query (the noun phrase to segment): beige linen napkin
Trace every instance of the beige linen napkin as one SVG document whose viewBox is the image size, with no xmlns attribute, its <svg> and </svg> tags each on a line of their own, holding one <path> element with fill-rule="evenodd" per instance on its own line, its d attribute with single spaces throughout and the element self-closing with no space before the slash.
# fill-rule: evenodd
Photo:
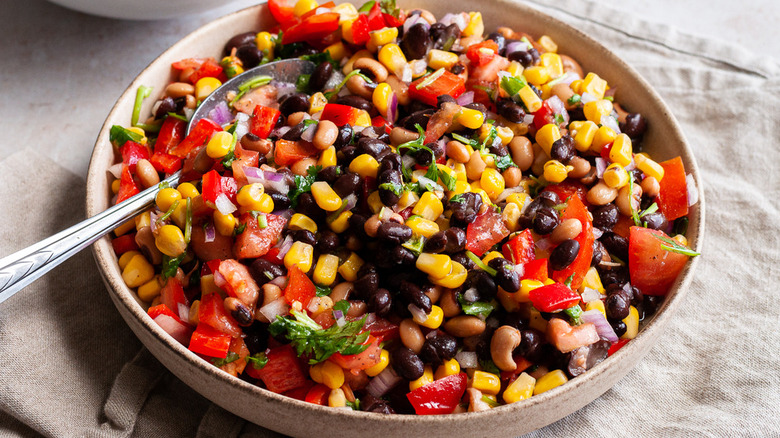
<svg viewBox="0 0 780 438">
<path fill-rule="evenodd" d="M 780 130 L 780 67 L 777 60 L 756 56 L 737 47 L 689 36 L 669 27 L 650 24 L 591 2 L 539 0 L 537 7 L 587 32 L 634 66 L 655 87 L 670 106 L 691 143 L 702 172 L 708 206 L 704 254 L 687 297 L 658 344 L 633 371 L 600 398 L 579 411 L 528 436 L 537 437 L 578 436 L 778 436 L 780 432 L 776 406 L 780 405 L 780 331 L 776 330 L 780 243 L 778 236 L 780 184 L 780 150 L 775 146 Z M 94 437 L 159 436 L 248 437 L 277 435 L 240 419 L 208 402 L 166 371 L 136 340 L 113 306 L 99 278 L 91 254 L 83 252 L 0 306 L 0 436 Z M 83 217 L 84 180 L 30 149 L 0 161 L 0 257 L 75 223 Z M 29 176 L 30 163 L 36 163 L 35 182 Z"/>
</svg>

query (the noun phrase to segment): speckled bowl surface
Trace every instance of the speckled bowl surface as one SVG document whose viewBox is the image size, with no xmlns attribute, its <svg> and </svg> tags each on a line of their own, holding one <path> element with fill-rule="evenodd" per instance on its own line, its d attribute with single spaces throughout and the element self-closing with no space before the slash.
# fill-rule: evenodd
<svg viewBox="0 0 780 438">
<path fill-rule="evenodd" d="M 483 412 L 440 416 L 387 416 L 356 411 L 329 408 L 302 402 L 279 395 L 232 377 L 202 360 L 170 337 L 149 318 L 134 292 L 124 285 L 109 238 L 105 237 L 93 246 L 95 258 L 112 299 L 129 326 L 150 351 L 173 373 L 204 396 L 231 412 L 270 429 L 295 436 L 326 436 L 359 437 L 370 431 L 376 436 L 515 436 L 550 424 L 581 408 L 609 389 L 635 365 L 655 343 L 682 300 L 698 261 L 695 257 L 684 269 L 658 313 L 643 327 L 638 337 L 593 369 L 561 386 L 524 401 Z M 653 157 L 663 160 L 680 155 L 701 189 L 702 185 L 694 157 L 672 113 L 655 92 L 633 69 L 587 35 L 530 7 L 502 0 L 478 3 L 488 30 L 503 24 L 536 36 L 547 34 L 559 44 L 559 51 L 578 59 L 585 71 L 595 71 L 618 89 L 617 100 L 633 112 L 641 112 L 650 122 L 644 145 Z M 107 168 L 114 163 L 114 153 L 108 139 L 111 124 L 129 124 L 136 88 L 141 85 L 153 86 L 155 90 L 162 90 L 171 79 L 170 63 L 181 59 L 194 56 L 219 56 L 224 43 L 233 35 L 250 30 L 257 31 L 271 26 L 273 21 L 265 4 L 228 15 L 206 25 L 186 37 L 165 52 L 142 71 L 120 98 L 110 113 L 98 137 L 89 168 L 87 188 L 87 214 L 91 216 L 109 207 L 110 183 Z M 425 0 L 418 2 L 399 1 L 401 7 L 425 7 L 439 17 L 449 11 L 472 11 L 476 4 L 466 0 Z M 699 251 L 704 228 L 704 197 L 700 188 L 698 204 L 691 209 L 688 236 L 691 247 Z M 148 115 L 151 98 L 144 109 Z"/>
</svg>

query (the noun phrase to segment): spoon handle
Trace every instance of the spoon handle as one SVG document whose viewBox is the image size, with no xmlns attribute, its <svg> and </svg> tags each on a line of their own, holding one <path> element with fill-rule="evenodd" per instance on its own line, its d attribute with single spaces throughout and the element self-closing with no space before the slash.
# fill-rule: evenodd
<svg viewBox="0 0 780 438">
<path fill-rule="evenodd" d="M 29 284 L 120 225 L 144 211 L 153 203 L 161 185 L 155 185 L 132 197 L 123 202 L 33 245 L 0 259 L 0 304 L 4 301 Z M 176 172 L 162 182 L 173 187 L 177 185 L 180 172 Z"/>
</svg>

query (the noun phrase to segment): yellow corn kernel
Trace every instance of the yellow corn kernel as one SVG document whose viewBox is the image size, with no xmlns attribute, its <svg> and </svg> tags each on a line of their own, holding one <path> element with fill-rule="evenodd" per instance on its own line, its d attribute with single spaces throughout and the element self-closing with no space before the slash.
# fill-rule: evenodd
<svg viewBox="0 0 780 438">
<path fill-rule="evenodd" d="M 140 251 L 135 250 L 131 250 L 124 253 L 119 257 L 118 262 L 120 269 L 124 270 L 127 265 L 134 256 L 141 254 Z"/>
<path fill-rule="evenodd" d="M 621 188 L 627 184 L 629 180 L 629 176 L 627 172 L 624 167 L 617 163 L 611 163 L 606 169 L 603 174 L 603 179 L 606 184 L 610 187 L 618 189 Z"/>
<path fill-rule="evenodd" d="M 565 373 L 561 370 L 554 370 L 549 372 L 537 380 L 533 393 L 535 395 L 537 395 L 559 386 L 567 382 L 568 380 Z"/>
<path fill-rule="evenodd" d="M 137 253 L 129 259 L 122 272 L 122 277 L 126 285 L 131 288 L 135 288 L 143 285 L 150 281 L 155 277 L 154 268 L 141 253 Z"/>
<path fill-rule="evenodd" d="M 529 327 L 533 328 L 542 332 L 546 332 L 547 322 L 538 310 L 532 307 L 529 310 Z"/>
<path fill-rule="evenodd" d="M 383 117 L 387 118 L 387 114 L 390 103 L 394 95 L 392 89 L 389 84 L 383 82 L 377 85 L 372 95 L 372 99 L 373 103 L 377 110 Z"/>
<path fill-rule="evenodd" d="M 291 230 L 307 230 L 313 233 L 316 233 L 318 229 L 316 222 L 307 216 L 303 214 L 299 213 L 295 213 L 291 218 L 287 227 Z"/>
<path fill-rule="evenodd" d="M 443 68 L 447 70 L 451 69 L 458 61 L 458 55 L 452 52 L 437 49 L 433 49 L 428 52 L 428 66 L 434 70 L 438 70 L 439 68 Z"/>
<path fill-rule="evenodd" d="M 599 291 L 600 293 L 604 293 L 605 289 L 601 281 L 597 269 L 594 267 L 590 267 L 586 273 L 583 279 L 583 286 Z"/>
<path fill-rule="evenodd" d="M 632 157 L 632 143 L 630 138 L 625 134 L 620 133 L 615 139 L 609 153 L 609 158 L 613 163 L 617 163 L 623 166 L 627 166 L 631 163 Z"/>
<path fill-rule="evenodd" d="M 368 112 L 364 110 L 358 110 L 358 114 L 356 118 L 355 126 L 358 126 L 367 127 L 372 125 L 371 120 L 371 118 Z"/>
<path fill-rule="evenodd" d="M 498 258 L 503 258 L 503 256 L 500 252 L 496 251 L 490 251 L 482 258 L 482 262 L 487 265 L 491 260 Z"/>
<path fill-rule="evenodd" d="M 377 58 L 391 73 L 400 72 L 406 66 L 407 60 L 401 48 L 396 43 L 391 43 L 383 46 L 378 53 Z"/>
<path fill-rule="evenodd" d="M 559 55 L 553 51 L 548 51 L 540 56 L 541 60 L 541 64 L 547 69 L 551 79 L 555 79 L 563 75 L 564 71 L 563 68 L 563 64 L 560 55 Z"/>
<path fill-rule="evenodd" d="M 267 193 L 261 194 L 261 196 L 259 201 L 248 206 L 247 206 L 250 210 L 254 210 L 259 211 L 265 213 L 269 213 L 273 212 L 274 208 L 274 203 L 272 198 Z"/>
<path fill-rule="evenodd" d="M 364 262 L 356 253 L 352 252 L 345 262 L 340 265 L 338 271 L 341 276 L 347 281 L 354 282 L 357 278 L 357 273 L 362 266 Z"/>
<path fill-rule="evenodd" d="M 293 265 L 297 265 L 300 270 L 305 273 L 309 271 L 313 262 L 313 246 L 307 243 L 295 240 L 285 256 L 283 261 L 286 268 L 290 269 Z"/>
<path fill-rule="evenodd" d="M 587 151 L 591 146 L 598 128 L 597 123 L 589 121 L 577 121 L 570 123 L 569 130 L 574 134 L 575 147 L 578 151 L 583 152 Z"/>
<path fill-rule="evenodd" d="M 476 35 L 481 36 L 484 32 L 484 24 L 482 16 L 480 12 L 469 12 L 469 17 L 470 19 L 468 24 L 462 32 L 462 36 L 467 37 Z"/>
<path fill-rule="evenodd" d="M 449 199 L 458 194 L 460 194 L 465 193 L 469 191 L 471 187 L 467 182 L 462 180 L 457 180 L 459 181 L 456 181 L 454 190 L 448 192 L 448 199 Z"/>
<path fill-rule="evenodd" d="M 333 220 L 328 223 L 330 229 L 337 233 L 342 233 L 349 228 L 349 219 L 354 214 L 350 211 L 343 211 Z"/>
<path fill-rule="evenodd" d="M 143 228 L 151 225 L 151 219 L 149 211 L 140 214 L 134 218 L 134 222 L 137 230 L 139 230 L 139 231 Z"/>
<path fill-rule="evenodd" d="M 579 87 L 579 94 L 587 93 L 594 96 L 598 99 L 603 99 L 607 88 L 607 82 L 596 74 L 590 71 L 586 76 Z"/>
<path fill-rule="evenodd" d="M 260 183 L 251 183 L 243 186 L 238 192 L 236 198 L 237 201 L 240 206 L 249 207 L 253 206 L 256 203 L 260 202 L 261 198 L 264 193 L 264 186 Z"/>
<path fill-rule="evenodd" d="M 326 361 L 322 363 L 321 373 L 322 377 L 322 383 L 332 389 L 340 388 L 344 383 L 345 378 L 343 369 L 338 365 L 330 361 Z"/>
<path fill-rule="evenodd" d="M 479 195 L 482 199 L 483 203 L 489 204 L 492 202 L 490 198 L 486 192 L 479 186 L 479 181 L 475 181 L 471 186 L 471 190 L 470 191 Z"/>
<path fill-rule="evenodd" d="M 176 225 L 183 229 L 186 225 L 187 212 L 187 208 L 186 201 L 182 200 L 177 206 L 174 210 L 170 218 Z"/>
<path fill-rule="evenodd" d="M 367 202 L 373 214 L 378 214 L 384 206 L 379 195 L 378 190 L 369 194 Z"/>
<path fill-rule="evenodd" d="M 260 51 L 264 53 L 265 57 L 270 59 L 274 59 L 274 51 L 273 53 L 274 45 L 273 36 L 268 32 L 263 31 L 258 33 L 255 38 L 255 43 L 257 47 Z"/>
<path fill-rule="evenodd" d="M 513 296 L 514 300 L 520 303 L 525 303 L 530 302 L 530 291 L 537 288 L 544 286 L 544 284 L 540 281 L 532 279 L 525 279 L 520 281 L 520 288 Z"/>
<path fill-rule="evenodd" d="M 319 5 L 316 0 L 298 0 L 295 4 L 293 10 L 295 16 L 300 17 L 312 10 L 318 7 Z"/>
<path fill-rule="evenodd" d="M 353 159 L 349 166 L 350 171 L 358 174 L 364 178 L 369 177 L 376 178 L 380 166 L 375 158 L 368 154 L 362 154 Z"/>
<path fill-rule="evenodd" d="M 598 153 L 608 144 L 613 142 L 616 139 L 617 135 L 614 130 L 606 126 L 600 126 L 596 132 L 591 143 L 591 151 Z"/>
<path fill-rule="evenodd" d="M 480 186 L 488 195 L 492 201 L 495 201 L 505 188 L 505 182 L 503 176 L 497 169 L 487 168 L 483 172 L 480 178 Z"/>
<path fill-rule="evenodd" d="M 452 269 L 452 261 L 448 255 L 444 254 L 421 253 L 416 262 L 416 267 L 421 271 L 436 279 L 442 279 L 450 273 Z"/>
<path fill-rule="evenodd" d="M 216 159 L 222 158 L 230 152 L 233 141 L 233 135 L 226 131 L 220 131 L 213 135 L 207 144 L 206 151 L 207 155 L 211 158 Z"/>
<path fill-rule="evenodd" d="M 544 168 L 544 177 L 548 182 L 555 183 L 560 183 L 566 179 L 569 171 L 568 167 L 564 165 L 560 162 L 556 160 L 550 160 L 545 163 Z"/>
<path fill-rule="evenodd" d="M 436 329 L 442 325 L 443 319 L 443 311 L 440 306 L 432 305 L 431 308 L 431 312 L 429 313 L 424 321 L 420 321 L 414 317 L 415 322 L 416 322 L 420 325 L 430 329 Z"/>
<path fill-rule="evenodd" d="M 646 176 L 653 177 L 660 182 L 664 175 L 664 168 L 655 161 L 651 159 L 644 153 L 634 155 L 634 160 L 638 169 L 642 171 Z"/>
<path fill-rule="evenodd" d="M 585 311 L 596 310 L 600 312 L 606 318 L 606 314 L 604 302 L 601 300 L 595 300 L 591 301 L 586 304 Z"/>
<path fill-rule="evenodd" d="M 316 181 L 311 186 L 311 192 L 315 201 L 319 207 L 328 212 L 337 211 L 342 205 L 342 200 L 327 182 L 323 181 Z"/>
<path fill-rule="evenodd" d="M 398 28 L 394 27 L 386 27 L 384 28 L 369 32 L 370 38 L 370 42 L 376 46 L 379 47 L 390 43 L 394 43 L 398 35 Z"/>
<path fill-rule="evenodd" d="M 550 278 L 549 278 L 545 280 L 544 283 L 546 285 L 554 284 L 555 282 L 556 281 Z"/>
<path fill-rule="evenodd" d="M 380 353 L 380 359 L 378 363 L 369 368 L 364 371 L 370 377 L 374 377 L 381 373 L 389 364 L 389 352 L 383 348 Z"/>
<path fill-rule="evenodd" d="M 157 206 L 159 210 L 163 212 L 167 212 L 175 202 L 181 200 L 181 195 L 175 188 L 166 187 L 159 191 L 156 197 L 155 201 Z"/>
<path fill-rule="evenodd" d="M 434 376 L 435 380 L 439 380 L 439 379 L 453 375 L 459 374 L 461 370 L 459 362 L 454 358 L 443 362 L 437 369 Z"/>
<path fill-rule="evenodd" d="M 335 60 L 339 62 L 343 59 L 349 56 L 349 52 L 343 42 L 340 41 L 327 47 L 323 50 L 326 52 Z M 343 4 L 349 4 L 348 2 Z"/>
<path fill-rule="evenodd" d="M 532 66 L 524 69 L 523 75 L 529 83 L 538 86 L 544 84 L 550 80 L 550 74 L 547 68 L 543 66 Z"/>
<path fill-rule="evenodd" d="M 474 109 L 468 108 L 463 107 L 457 115 L 456 119 L 459 123 L 465 127 L 472 129 L 478 129 L 483 123 L 485 119 L 485 115 L 480 111 Z"/>
<path fill-rule="evenodd" d="M 471 382 L 471 387 L 477 389 L 486 394 L 495 395 L 500 391 L 500 379 L 498 375 L 483 371 L 475 370 Z"/>
<path fill-rule="evenodd" d="M 197 100 L 202 101 L 207 97 L 222 84 L 217 78 L 209 77 L 206 77 L 199 79 L 195 85 L 195 96 Z"/>
<path fill-rule="evenodd" d="M 600 100 L 593 101 L 583 104 L 583 112 L 587 120 L 593 122 L 597 124 L 601 124 L 601 117 L 611 114 L 614 105 L 610 101 L 603 99 Z"/>
<path fill-rule="evenodd" d="M 441 279 L 437 279 L 429 275 L 428 278 L 431 282 L 440 286 L 452 289 L 459 287 L 464 283 L 467 277 L 467 269 L 461 264 L 452 260 L 452 268 L 450 274 Z"/>
<path fill-rule="evenodd" d="M 177 257 L 186 251 L 187 244 L 184 239 L 184 236 L 180 228 L 174 225 L 163 225 L 160 229 L 155 241 L 156 246 L 160 252 L 171 257 Z"/>
<path fill-rule="evenodd" d="M 637 336 L 639 327 L 639 318 L 637 309 L 633 306 L 630 306 L 629 315 L 625 318 L 623 320 L 627 327 L 626 332 L 619 338 L 624 339 L 633 339 Z"/>
<path fill-rule="evenodd" d="M 507 203 L 505 207 L 502 211 L 502 220 L 509 230 L 511 232 L 519 231 L 518 221 L 522 214 L 520 210 L 516 204 L 512 203 Z"/>
<path fill-rule="evenodd" d="M 128 221 L 118 227 L 114 230 L 114 233 L 117 237 L 125 234 L 131 231 L 135 228 L 135 221 Z"/>
<path fill-rule="evenodd" d="M 161 290 L 162 286 L 158 278 L 160 277 L 156 276 L 151 280 L 138 287 L 137 293 L 139 298 L 140 299 L 145 302 L 150 302 L 156 297 L 160 295 Z"/>
<path fill-rule="evenodd" d="M 112 181 L 111 188 L 113 194 L 117 194 L 119 191 L 121 184 L 121 183 L 120 179 L 114 179 L 116 180 Z"/>
<path fill-rule="evenodd" d="M 465 164 L 457 162 L 449 158 L 446 164 L 447 168 L 451 169 L 452 171 L 450 175 L 455 177 L 457 180 L 467 182 L 467 174 Z M 473 148 L 469 154 L 473 153 Z"/>
<path fill-rule="evenodd" d="M 337 273 L 339 261 L 337 256 L 330 254 L 323 254 L 319 256 L 313 275 L 313 281 L 317 284 L 324 286 L 330 286 L 335 281 Z"/>
<path fill-rule="evenodd" d="M 575 93 L 580 94 L 582 93 L 582 85 L 584 81 L 581 79 L 575 79 L 570 85 L 570 87 Z"/>
<path fill-rule="evenodd" d="M 400 197 L 396 205 L 399 210 L 400 211 L 411 206 L 416 204 L 420 199 L 418 195 L 414 192 L 406 190 Z"/>
<path fill-rule="evenodd" d="M 433 382 L 434 381 L 432 368 L 429 364 L 424 367 L 424 372 L 421 377 L 413 381 L 409 381 L 409 390 L 412 391 Z"/>
<path fill-rule="evenodd" d="M 518 91 L 518 95 L 526 107 L 530 112 L 535 112 L 539 110 L 542 105 L 542 101 L 532 88 L 528 86 L 524 86 Z"/>
<path fill-rule="evenodd" d="M 185 199 L 197 197 L 200 193 L 192 183 L 186 182 L 185 183 L 179 184 L 177 188 L 182 198 Z"/>
<path fill-rule="evenodd" d="M 322 370 L 324 363 L 325 362 L 321 362 L 310 366 L 309 370 L 310 378 L 317 383 L 323 383 L 323 379 Z"/>
<path fill-rule="evenodd" d="M 236 217 L 231 214 L 225 215 L 216 210 L 212 214 L 214 223 L 216 230 L 220 235 L 225 236 L 232 236 L 234 230 L 238 221 Z"/>
<path fill-rule="evenodd" d="M 441 200 L 432 192 L 425 192 L 412 210 L 412 214 L 421 216 L 427 220 L 434 221 L 443 213 L 444 209 Z"/>
<path fill-rule="evenodd" d="M 244 72 L 243 66 L 238 58 L 234 56 L 225 56 L 219 63 L 223 70 L 227 78 L 232 78 Z"/>
<path fill-rule="evenodd" d="M 220 293 L 221 289 L 216 285 L 213 274 L 210 274 L 201 276 L 200 283 L 201 292 L 203 296 L 207 295 L 211 293 Z"/>
<path fill-rule="evenodd" d="M 331 12 L 336 12 L 340 14 L 340 19 L 339 23 L 342 23 L 343 21 L 352 20 L 358 18 L 358 13 L 357 9 L 353 4 L 345 2 L 337 5 L 331 8 Z"/>
<path fill-rule="evenodd" d="M 328 406 L 335 408 L 341 408 L 346 407 L 346 396 L 344 390 L 340 388 L 336 388 L 331 390 L 328 399 Z"/>
<path fill-rule="evenodd" d="M 506 404 L 512 403 L 529 398 L 533 395 L 534 388 L 536 383 L 536 379 L 523 371 L 512 383 L 510 383 L 503 393 L 503 399 Z"/>
<path fill-rule="evenodd" d="M 496 129 L 497 136 L 501 141 L 503 145 L 507 145 L 514 137 L 515 135 L 511 128 L 503 126 L 497 126 Z"/>
<path fill-rule="evenodd" d="M 526 193 L 512 193 L 507 199 L 507 203 L 511 203 L 517 205 L 520 211 L 522 211 L 526 203 L 530 200 L 530 196 Z"/>
<path fill-rule="evenodd" d="M 687 238 L 683 235 L 682 234 L 678 234 L 674 236 L 673 235 L 672 239 L 682 246 L 688 246 L 688 242 Z"/>
<path fill-rule="evenodd" d="M 336 150 L 334 146 L 331 146 L 326 149 L 322 151 L 316 165 L 322 166 L 324 168 L 337 165 L 337 155 Z"/>
<path fill-rule="evenodd" d="M 559 129 L 556 124 L 548 123 L 538 130 L 534 139 L 549 157 L 551 154 L 551 148 L 553 143 L 561 138 L 561 134 Z"/>
<path fill-rule="evenodd" d="M 557 52 L 558 48 L 557 44 L 552 39 L 552 38 L 546 35 L 542 35 L 537 41 L 538 44 L 541 45 L 544 50 L 548 52 L 553 52 L 553 53 Z"/>
<path fill-rule="evenodd" d="M 309 108 L 308 112 L 312 115 L 321 111 L 325 108 L 324 107 L 328 102 L 323 93 L 321 92 L 315 92 L 309 99 Z"/>
<path fill-rule="evenodd" d="M 440 229 L 439 225 L 435 222 L 424 218 L 420 216 L 411 216 L 405 223 L 405 225 L 411 228 L 413 233 L 417 235 L 424 236 L 425 238 L 429 238 L 441 230 Z"/>
<path fill-rule="evenodd" d="M 143 145 L 147 145 L 148 140 L 146 137 L 145 132 L 142 128 L 138 127 L 129 127 L 131 128 L 126 128 L 130 131 L 140 135 L 142 138 L 138 143 Z"/>
</svg>

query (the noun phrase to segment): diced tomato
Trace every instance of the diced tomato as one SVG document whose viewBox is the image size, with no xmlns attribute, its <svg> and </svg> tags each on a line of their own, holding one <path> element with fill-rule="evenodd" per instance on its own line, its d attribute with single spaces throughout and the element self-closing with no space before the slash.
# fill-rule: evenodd
<svg viewBox="0 0 780 438">
<path fill-rule="evenodd" d="M 198 310 L 198 316 L 199 324 L 206 324 L 219 331 L 232 337 L 238 337 L 242 335 L 242 330 L 238 323 L 225 309 L 222 297 L 217 293 L 211 293 L 206 295 L 202 296 Z"/>
<path fill-rule="evenodd" d="M 553 280 L 563 283 L 573 275 L 571 286 L 575 291 L 579 288 L 590 265 L 593 253 L 593 246 L 594 238 L 592 230 L 592 222 L 588 215 L 587 209 L 577 196 L 571 196 L 567 202 L 567 207 L 561 212 L 561 221 L 569 219 L 578 219 L 582 225 L 582 231 L 575 239 L 580 245 L 578 254 L 574 261 L 565 269 L 558 271 L 554 271 L 549 275 Z"/>
<path fill-rule="evenodd" d="M 172 63 L 172 68 L 177 70 L 196 69 L 200 67 L 208 58 L 187 58 L 182 60 Z"/>
<path fill-rule="evenodd" d="M 169 150 L 180 143 L 184 137 L 184 134 L 186 130 L 186 122 L 183 121 L 175 117 L 166 117 L 161 127 L 154 145 L 154 153 L 164 153 L 168 154 Z"/>
<path fill-rule="evenodd" d="M 531 290 L 529 294 L 529 297 L 533 306 L 538 310 L 542 312 L 555 312 L 564 310 L 577 304 L 581 298 L 579 294 L 564 284 L 560 283 L 553 283 Z"/>
<path fill-rule="evenodd" d="M 635 225 L 632 218 L 621 214 L 618 219 L 617 223 L 612 227 L 612 232 L 621 236 L 627 239 L 629 238 L 630 228 Z"/>
<path fill-rule="evenodd" d="M 243 372 L 247 364 L 246 358 L 250 353 L 244 341 L 241 337 L 233 337 L 231 341 L 228 351 L 236 354 L 240 358 L 219 367 L 224 371 L 234 376 L 237 376 Z"/>
<path fill-rule="evenodd" d="M 329 12 L 321 14 L 309 16 L 300 22 L 291 26 L 284 31 L 282 38 L 282 44 L 288 44 L 297 42 L 317 40 L 321 39 L 339 29 L 339 24 L 340 14 L 335 12 Z"/>
<path fill-rule="evenodd" d="M 526 229 L 518 234 L 503 245 L 502 250 L 504 258 L 516 265 L 523 265 L 535 259 L 535 244 L 530 230 Z"/>
<path fill-rule="evenodd" d="M 129 251 L 134 250 L 138 250 L 139 248 L 135 240 L 136 233 L 130 233 L 132 234 L 127 234 L 117 237 L 112 240 L 112 247 L 117 256 L 119 256 Z"/>
<path fill-rule="evenodd" d="M 253 311 L 258 300 L 260 291 L 259 287 L 251 275 L 247 267 L 236 260 L 232 259 L 228 259 L 220 261 L 218 271 L 224 278 L 227 283 L 219 286 L 226 291 L 229 296 L 236 298 Z"/>
<path fill-rule="evenodd" d="M 681 157 L 676 158 L 659 163 L 664 169 L 664 176 L 659 182 L 660 190 L 656 199 L 659 209 L 664 215 L 669 222 L 688 214 L 688 201 L 686 176 Z"/>
<path fill-rule="evenodd" d="M 516 365 L 516 369 L 512 371 L 501 371 L 500 376 L 501 380 L 505 382 L 511 382 L 515 380 L 521 373 L 530 367 L 533 363 L 520 355 L 514 355 L 513 359 Z"/>
<path fill-rule="evenodd" d="M 271 248 L 278 240 L 281 233 L 287 222 L 284 217 L 272 214 L 265 214 L 267 226 L 264 228 L 259 228 L 258 221 L 250 213 L 245 213 L 239 218 L 240 224 L 245 226 L 244 231 L 237 236 L 233 249 L 234 255 L 240 259 L 261 257 L 267 254 Z"/>
<path fill-rule="evenodd" d="M 364 328 L 370 332 L 372 336 L 376 338 L 379 342 L 390 340 L 399 337 L 399 326 L 383 318 L 377 316 L 371 323 L 367 323 Z"/>
<path fill-rule="evenodd" d="M 276 265 L 281 265 L 283 262 L 283 258 L 278 255 L 280 255 L 280 251 L 279 247 L 275 246 L 270 248 L 266 254 L 260 257 Z"/>
<path fill-rule="evenodd" d="M 167 315 L 176 320 L 181 321 L 178 315 L 171 311 L 165 304 L 160 304 L 155 306 L 150 307 L 147 312 L 152 319 L 156 319 L 160 315 Z"/>
<path fill-rule="evenodd" d="M 120 180 L 120 187 L 117 196 L 116 204 L 117 204 L 139 193 L 140 191 L 130 171 L 129 166 L 123 164 Z"/>
<path fill-rule="evenodd" d="M 274 155 L 274 160 L 277 165 L 282 166 L 288 166 L 304 158 L 312 157 L 320 151 L 310 143 L 303 141 L 295 141 L 280 139 L 276 141 Z"/>
<path fill-rule="evenodd" d="M 259 163 L 259 152 L 246 149 L 244 149 L 241 145 L 239 141 L 235 146 L 234 153 L 236 158 L 233 162 L 231 166 L 234 178 L 237 182 L 239 186 L 243 186 L 249 184 L 244 171 L 244 167 L 257 167 Z"/>
<path fill-rule="evenodd" d="M 266 365 L 261 369 L 257 370 L 250 366 L 248 369 L 253 377 L 258 378 L 264 382 L 268 390 L 277 393 L 283 393 L 305 385 L 308 380 L 304 374 L 298 358 L 292 346 L 288 344 L 269 349 L 266 353 L 268 361 Z"/>
<path fill-rule="evenodd" d="M 182 167 L 182 159 L 166 153 L 162 152 L 155 152 L 152 156 L 150 160 L 151 163 L 158 172 L 163 172 L 167 174 L 171 174 L 177 171 Z"/>
<path fill-rule="evenodd" d="M 437 106 L 437 100 L 438 96 L 446 94 L 456 98 L 465 92 L 465 82 L 462 78 L 446 70 L 442 74 L 431 83 L 422 87 L 418 88 L 423 82 L 428 80 L 427 76 L 422 77 L 413 82 L 409 86 L 409 96 L 414 99 L 435 107 Z"/>
<path fill-rule="evenodd" d="M 405 16 L 404 16 L 399 13 L 399 17 L 397 18 L 390 14 L 385 13 L 381 14 L 383 15 L 384 20 L 387 27 L 397 27 L 402 26 L 405 20 Z"/>
<path fill-rule="evenodd" d="M 284 296 L 288 303 L 291 304 L 296 301 L 300 302 L 303 306 L 303 309 L 307 307 L 309 302 L 316 294 L 316 287 L 306 274 L 297 265 L 293 265 L 288 272 L 288 278 L 289 280 L 287 286 L 284 290 Z"/>
<path fill-rule="evenodd" d="M 368 14 L 368 20 L 369 30 L 373 31 L 381 29 L 385 27 L 385 21 L 381 9 L 380 2 L 376 1 L 370 10 Z"/>
<path fill-rule="evenodd" d="M 665 295 L 680 273 L 688 260 L 689 256 L 669 251 L 661 247 L 669 245 L 654 236 L 669 237 L 664 232 L 641 227 L 634 226 L 630 228 L 629 247 L 629 272 L 632 285 L 640 289 L 646 295 Z"/>
<path fill-rule="evenodd" d="M 543 282 L 549 278 L 547 269 L 548 265 L 548 258 L 542 258 L 527 262 L 524 266 L 524 273 L 521 279 L 532 279 L 537 280 Z"/>
<path fill-rule="evenodd" d="M 541 107 L 537 111 L 533 113 L 534 117 L 533 123 L 537 130 L 540 129 L 547 124 L 555 123 L 554 113 L 547 102 L 548 101 L 544 101 Z"/>
<path fill-rule="evenodd" d="M 238 187 L 234 178 L 221 176 L 216 170 L 211 170 L 202 177 L 202 191 L 201 196 L 206 203 L 213 206 L 219 196 L 224 194 L 234 203 Z"/>
<path fill-rule="evenodd" d="M 471 223 L 467 226 L 467 238 L 466 249 L 480 257 L 487 251 L 509 234 L 509 230 L 506 227 L 500 214 L 489 211 L 479 216 Z"/>
<path fill-rule="evenodd" d="M 249 122 L 249 129 L 252 134 L 256 135 L 262 139 L 266 139 L 274 128 L 281 114 L 279 110 L 261 105 L 257 105 L 254 109 L 252 116 Z"/>
<path fill-rule="evenodd" d="M 204 144 L 208 141 L 215 132 L 222 131 L 222 129 L 219 125 L 207 118 L 201 118 L 195 125 L 187 136 L 178 144 L 169 148 L 168 153 L 179 158 L 184 158 L 195 148 Z"/>
<path fill-rule="evenodd" d="M 179 315 L 179 304 L 187 305 L 189 304 L 183 289 L 181 282 L 174 277 L 167 279 L 165 285 L 161 288 L 160 302 L 165 305 L 175 314 Z"/>
<path fill-rule="evenodd" d="M 375 116 L 375 117 L 371 119 L 372 125 L 374 127 L 380 127 L 384 128 L 387 133 L 389 134 L 392 129 L 392 127 L 393 123 L 381 116 Z"/>
<path fill-rule="evenodd" d="M 627 344 L 630 340 L 631 339 L 619 339 L 619 340 L 615 342 L 609 347 L 607 355 L 610 356 Z"/>
<path fill-rule="evenodd" d="M 309 391 L 316 385 L 314 381 L 307 379 L 302 386 L 288 391 L 283 394 L 284 396 L 305 402 L 305 398 Z"/>
<path fill-rule="evenodd" d="M 361 45 L 366 43 L 370 39 L 369 28 L 369 21 L 368 16 L 364 14 L 360 14 L 355 20 L 352 24 L 352 42 L 357 45 Z"/>
<path fill-rule="evenodd" d="M 347 124 L 351 125 L 355 124 L 360 113 L 358 109 L 347 105 L 327 103 L 323 109 L 320 120 L 328 120 L 340 127 Z"/>
<path fill-rule="evenodd" d="M 557 194 L 561 201 L 564 202 L 569 198 L 576 195 L 584 205 L 588 206 L 587 197 L 587 189 L 580 181 L 574 181 L 566 180 L 563 182 L 549 185 L 544 188 L 544 191 L 549 191 Z"/>
<path fill-rule="evenodd" d="M 226 358 L 231 344 L 231 336 L 223 333 L 206 324 L 202 323 L 197 326 L 190 340 L 189 349 L 196 353 L 215 358 Z"/>
<path fill-rule="evenodd" d="M 123 164 L 127 165 L 132 173 L 135 173 L 136 163 L 142 159 L 149 159 L 150 155 L 149 150 L 147 147 L 132 141 L 126 141 L 120 148 L 120 153 L 122 157 Z"/>
<path fill-rule="evenodd" d="M 269 0 L 267 3 L 271 13 L 274 18 L 279 24 L 284 25 L 284 24 L 294 20 L 294 10 L 295 0 Z"/>
<path fill-rule="evenodd" d="M 321 405 L 327 405 L 329 396 L 331 391 L 329 387 L 321 383 L 320 383 L 313 386 L 306 394 L 304 399 L 306 402 Z"/>
<path fill-rule="evenodd" d="M 426 415 L 447 414 L 452 413 L 459 403 L 466 389 L 468 379 L 466 373 L 460 373 L 442 378 L 418 388 L 408 393 L 407 397 L 414 409 L 417 415 Z"/>
<path fill-rule="evenodd" d="M 488 39 L 480 43 L 473 44 L 467 48 L 467 57 L 474 65 L 479 66 L 485 65 L 491 61 L 492 61 L 498 52 L 498 45 L 492 40 Z"/>
<path fill-rule="evenodd" d="M 365 370 L 377 364 L 381 359 L 381 351 L 380 342 L 374 337 L 370 335 L 366 341 L 368 347 L 361 353 L 350 355 L 343 355 L 337 352 L 332 355 L 329 359 L 346 370 Z"/>
<path fill-rule="evenodd" d="M 212 58 L 208 58 L 201 66 L 190 75 L 189 80 L 192 84 L 196 84 L 200 79 L 207 77 L 219 78 L 223 71 L 223 68 Z"/>
</svg>

